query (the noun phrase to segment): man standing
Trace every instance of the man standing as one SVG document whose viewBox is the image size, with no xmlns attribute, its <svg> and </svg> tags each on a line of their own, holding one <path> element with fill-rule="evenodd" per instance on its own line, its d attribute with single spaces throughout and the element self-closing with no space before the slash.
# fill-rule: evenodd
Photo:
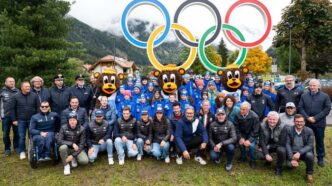
<svg viewBox="0 0 332 186">
<path fill-rule="evenodd" d="M 208 100 L 204 100 L 201 107 L 199 114 L 198 112 L 199 116 L 198 117 L 199 119 L 207 130 L 209 126 L 212 122 L 213 122 L 215 118 L 214 114 L 211 113 L 210 109 L 211 105 L 210 107 L 210 102 Z"/>
<path fill-rule="evenodd" d="M 10 109 L 9 111 L 10 106 L 10 102 L 14 95 L 18 93 L 19 91 L 15 86 L 15 82 L 14 78 L 10 77 L 7 77 L 5 81 L 5 86 L 1 89 L 0 96 L 0 112 L 2 121 L 3 139 L 5 150 L 5 156 L 9 156 L 11 151 L 10 148 L 11 144 L 10 135 L 9 137 L 11 127 L 12 127 L 13 135 L 13 147 L 15 151 L 15 152 L 19 153 L 19 139 L 18 128 L 15 124 L 14 126 L 10 115 Z"/>
<path fill-rule="evenodd" d="M 197 149 L 197 152 L 195 157 L 195 161 L 199 162 L 202 166 L 206 164 L 206 162 L 203 158 L 204 152 L 206 148 L 206 146 L 208 142 L 208 137 L 207 132 L 205 128 L 201 122 L 200 123 L 199 119 L 195 118 L 194 108 L 192 106 L 188 106 L 185 110 L 185 116 L 179 121 L 177 127 L 176 125 L 175 137 L 175 141 L 177 148 L 177 152 L 178 156 L 176 160 L 177 165 L 178 164 L 182 164 L 182 156 L 186 159 L 190 159 L 189 149 Z"/>
<path fill-rule="evenodd" d="M 71 97 L 70 101 L 69 105 L 70 104 L 69 108 L 65 109 L 61 114 L 61 125 L 65 125 L 68 121 L 68 118 L 69 114 L 73 112 L 77 114 L 77 118 L 79 125 L 83 126 L 86 128 L 87 128 L 89 121 L 88 115 L 87 114 L 85 108 L 80 107 L 79 100 L 77 97 Z"/>
<path fill-rule="evenodd" d="M 284 113 L 280 113 L 280 120 L 281 124 L 285 124 L 287 126 L 293 126 L 294 124 L 294 117 L 297 112 L 297 110 L 295 104 L 292 102 L 288 102 L 286 105 L 286 109 Z"/>
<path fill-rule="evenodd" d="M 18 93 L 13 96 L 13 98 L 10 103 L 10 108 L 11 118 L 13 122 L 11 123 L 15 126 L 18 126 L 19 138 L 19 146 L 20 158 L 21 160 L 26 158 L 25 153 L 25 148 L 26 132 L 29 127 L 31 117 L 37 112 L 38 108 L 38 98 L 36 94 L 32 92 L 31 91 L 30 83 L 26 81 L 21 83 L 21 92 Z"/>
<path fill-rule="evenodd" d="M 57 115 L 61 115 L 62 111 L 67 108 L 68 108 L 69 104 L 70 98 L 71 97 L 69 87 L 65 86 L 64 83 L 64 76 L 61 74 L 59 74 L 54 77 L 54 85 L 51 89 L 50 87 L 50 104 L 52 112 L 55 112 L 59 114 Z"/>
<path fill-rule="evenodd" d="M 301 96 L 303 92 L 300 87 L 296 86 L 295 85 L 295 77 L 291 75 L 287 75 L 285 79 L 285 85 L 281 88 L 278 90 L 276 98 L 276 110 L 280 112 L 280 113 L 285 112 L 285 107 L 286 103 L 291 102 L 293 102 L 295 105 L 297 107 L 299 103 Z"/>
<path fill-rule="evenodd" d="M 44 82 L 44 81 L 41 77 L 37 76 L 36 76 L 31 79 L 32 91 L 32 92 L 36 94 L 38 98 L 38 106 L 40 106 L 41 102 L 45 101 L 49 101 L 50 95 L 49 90 L 45 88 L 43 88 Z"/>
<path fill-rule="evenodd" d="M 86 111 L 88 115 L 91 113 L 95 105 L 91 105 L 93 97 L 91 88 L 87 86 L 85 86 L 85 80 L 83 75 L 81 74 L 79 75 L 77 75 L 75 79 L 77 84 L 72 87 L 71 88 L 71 94 L 72 96 L 76 96 L 78 99 L 81 107 L 85 108 Z"/>
<path fill-rule="evenodd" d="M 302 94 L 299 105 L 299 112 L 305 117 L 306 121 L 306 125 L 312 129 L 315 135 L 316 147 L 316 153 L 318 161 L 318 165 L 321 167 L 324 167 L 324 159 L 325 153 L 324 140 L 324 136 L 326 124 L 326 117 L 329 113 L 331 109 L 331 101 L 329 97 L 326 93 L 320 91 L 320 82 L 316 79 L 312 79 L 309 83 L 309 92 Z"/>
</svg>

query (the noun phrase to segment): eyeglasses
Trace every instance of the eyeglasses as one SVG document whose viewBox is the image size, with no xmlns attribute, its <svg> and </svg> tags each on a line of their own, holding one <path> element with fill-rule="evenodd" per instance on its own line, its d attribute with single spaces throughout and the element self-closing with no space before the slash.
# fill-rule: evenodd
<svg viewBox="0 0 332 186">
<path fill-rule="evenodd" d="M 41 108 L 49 108 L 49 106 L 41 106 Z"/>
<path fill-rule="evenodd" d="M 187 112 L 186 114 L 191 115 L 195 114 L 193 113 L 191 113 Z"/>
<path fill-rule="evenodd" d="M 294 109 L 294 107 L 288 107 L 285 109 Z"/>
</svg>

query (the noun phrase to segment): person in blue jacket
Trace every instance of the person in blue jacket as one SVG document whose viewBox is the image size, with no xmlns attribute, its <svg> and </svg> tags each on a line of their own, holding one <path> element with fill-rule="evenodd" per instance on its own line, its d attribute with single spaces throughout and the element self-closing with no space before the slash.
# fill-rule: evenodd
<svg viewBox="0 0 332 186">
<path fill-rule="evenodd" d="M 189 74 L 185 74 L 184 76 L 183 74 L 183 85 L 179 88 L 180 90 L 185 89 L 187 90 L 188 94 L 190 97 L 194 97 L 194 93 L 195 89 L 196 88 L 194 83 L 190 80 L 190 76 Z"/>
<path fill-rule="evenodd" d="M 152 117 L 151 112 L 151 107 L 146 98 L 146 95 L 145 94 L 141 94 L 141 96 L 139 100 L 139 102 L 140 103 L 136 104 L 135 111 L 135 117 L 137 121 L 141 120 L 141 114 L 143 110 L 147 110 L 149 114 L 149 117 Z"/>
<path fill-rule="evenodd" d="M 221 77 L 220 76 L 216 74 L 215 77 L 215 81 L 214 79 L 217 89 L 217 91 L 220 92 L 223 90 L 224 90 L 224 88 L 221 81 Z"/>
<path fill-rule="evenodd" d="M 124 96 L 123 94 L 125 90 L 124 87 L 124 85 L 121 85 L 119 89 L 117 90 L 117 94 L 115 99 L 116 109 L 116 110 L 120 110 L 120 103 L 124 100 Z M 109 105 L 111 105 L 110 102 Z"/>
<path fill-rule="evenodd" d="M 265 81 L 264 84 L 263 94 L 264 94 L 271 98 L 272 101 L 275 105 L 276 103 L 276 93 L 274 89 L 271 85 L 271 82 L 269 81 Z M 267 115 L 270 111 L 269 107 L 266 107 L 265 111 L 265 115 Z"/>
<path fill-rule="evenodd" d="M 176 97 L 175 94 L 170 94 L 169 97 L 169 99 L 165 99 L 164 102 L 164 109 L 165 115 L 167 118 L 168 119 L 172 118 L 173 116 L 173 103 L 177 102 L 176 101 Z"/>
<path fill-rule="evenodd" d="M 186 108 L 186 107 L 190 106 L 194 106 L 193 105 L 191 98 L 190 98 L 186 89 L 182 89 L 181 91 L 180 100 L 181 110 L 185 110 Z"/>
<path fill-rule="evenodd" d="M 177 164 L 182 164 L 182 157 L 189 160 L 191 158 L 189 152 L 190 149 L 197 149 L 197 151 L 196 155 L 194 159 L 202 165 L 206 165 L 206 161 L 203 158 L 204 154 L 208 141 L 208 137 L 207 132 L 203 125 L 199 120 L 198 118 L 195 118 L 195 114 L 194 109 L 192 106 L 186 108 L 185 113 L 181 120 L 178 121 L 175 133 L 175 142 L 177 149 L 177 153 L 178 155 L 176 161 Z"/>
<path fill-rule="evenodd" d="M 253 94 L 252 93 L 254 90 L 254 85 L 255 83 L 253 78 L 249 78 L 248 81 L 248 86 L 246 86 L 248 89 L 249 94 Z"/>
<path fill-rule="evenodd" d="M 126 91 L 127 90 L 131 90 L 129 91 L 133 92 L 134 86 L 134 80 L 132 79 L 127 79 L 127 82 L 124 87 Z"/>
<path fill-rule="evenodd" d="M 29 131 L 32 136 L 32 140 L 36 143 L 36 147 L 38 148 L 38 161 L 49 160 L 51 160 L 51 149 L 54 144 L 55 136 L 55 132 L 58 132 L 60 128 L 60 118 L 58 114 L 54 112 L 50 112 L 50 106 L 48 101 L 42 101 L 40 107 L 40 112 L 32 116 L 30 123 Z"/>
<path fill-rule="evenodd" d="M 106 120 L 109 126 L 113 127 L 117 118 L 116 110 L 110 106 L 108 104 L 108 100 L 107 96 L 101 96 L 100 99 L 100 104 L 101 104 L 99 108 L 97 108 L 92 112 L 91 116 L 91 120 L 94 121 L 96 118 L 96 112 L 97 110 L 101 110 L 103 113 L 103 119 Z"/>
<path fill-rule="evenodd" d="M 162 105 L 163 108 L 164 106 L 164 102 L 161 96 L 161 91 L 157 90 L 156 90 L 153 97 L 151 101 L 151 116 L 154 116 L 157 108 L 157 105 Z"/>
<path fill-rule="evenodd" d="M 146 96 L 147 101 L 149 101 L 149 103 L 152 99 L 154 95 L 156 89 L 155 88 L 153 82 L 149 82 L 148 84 L 148 88 L 147 89 L 144 93 Z"/>
<path fill-rule="evenodd" d="M 141 95 L 141 85 L 138 83 L 137 82 L 134 86 L 133 92 L 132 95 L 132 102 L 136 104 L 138 103 L 138 99 L 140 99 Z"/>
<path fill-rule="evenodd" d="M 131 91 L 129 90 L 125 90 L 124 93 L 124 100 L 120 103 L 120 107 L 119 108 L 118 113 L 122 113 L 122 109 L 125 107 L 129 107 L 131 111 L 131 116 L 134 117 L 135 111 L 134 113 L 135 103 L 132 102 L 131 97 Z"/>
<path fill-rule="evenodd" d="M 193 99 L 194 99 L 194 104 L 196 114 L 198 111 L 199 113 L 200 106 L 201 108 L 202 98 L 202 92 L 204 89 L 204 81 L 200 79 L 196 81 L 196 83 L 197 89 L 196 87 L 195 91 Z"/>
<path fill-rule="evenodd" d="M 141 93 L 145 93 L 147 91 L 148 87 L 148 78 L 146 76 L 142 76 L 141 81 Z"/>
</svg>

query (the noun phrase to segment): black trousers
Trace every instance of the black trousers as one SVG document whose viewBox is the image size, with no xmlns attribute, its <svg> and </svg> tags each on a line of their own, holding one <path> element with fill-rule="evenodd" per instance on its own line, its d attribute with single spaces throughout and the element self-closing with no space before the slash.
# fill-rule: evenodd
<svg viewBox="0 0 332 186">
<path fill-rule="evenodd" d="M 188 144 L 185 144 L 186 148 L 189 153 L 190 150 L 194 150 L 196 152 L 196 156 L 203 157 L 205 153 L 205 149 L 200 150 L 200 146 L 203 142 L 203 141 L 201 136 L 194 136 L 189 142 Z M 182 152 L 181 151 L 177 146 L 177 152 L 178 156 L 182 156 Z"/>
<path fill-rule="evenodd" d="M 276 153 L 277 157 L 276 164 L 276 168 L 278 169 L 282 169 L 282 166 L 284 162 L 286 159 L 286 148 L 284 147 L 278 146 L 280 147 L 274 146 L 268 146 L 268 150 L 269 154 Z M 265 157 L 263 153 L 264 152 L 259 152 L 258 156 L 259 156 L 260 159 L 264 159 L 265 161 Z"/>
</svg>

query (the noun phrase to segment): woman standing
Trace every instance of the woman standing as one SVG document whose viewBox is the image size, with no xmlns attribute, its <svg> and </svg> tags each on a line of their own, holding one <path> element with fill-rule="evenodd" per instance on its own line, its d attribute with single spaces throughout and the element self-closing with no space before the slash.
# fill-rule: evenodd
<svg viewBox="0 0 332 186">
<path fill-rule="evenodd" d="M 227 95 L 224 99 L 224 103 L 222 104 L 224 104 L 223 108 L 225 111 L 229 121 L 232 121 L 230 122 L 234 123 L 234 119 L 236 115 L 237 115 L 240 110 L 238 106 L 236 106 L 236 100 L 233 96 Z"/>
</svg>

